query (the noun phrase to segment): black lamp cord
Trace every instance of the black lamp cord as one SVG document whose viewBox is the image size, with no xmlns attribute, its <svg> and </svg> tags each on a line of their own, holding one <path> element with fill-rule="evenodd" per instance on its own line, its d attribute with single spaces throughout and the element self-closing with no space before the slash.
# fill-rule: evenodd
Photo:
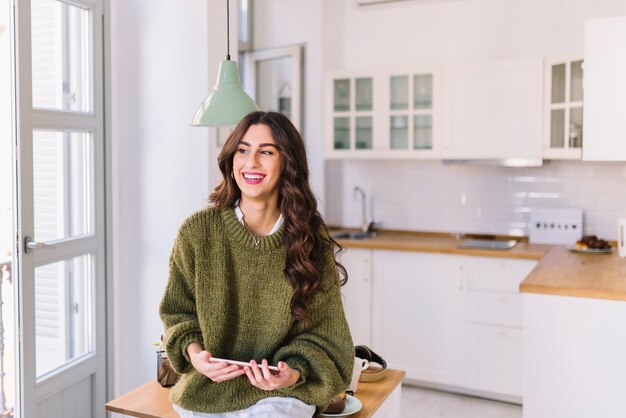
<svg viewBox="0 0 626 418">
<path fill-rule="evenodd" d="M 226 60 L 230 60 L 229 40 L 229 33 L 230 35 L 229 24 L 230 19 L 229 16 L 229 0 L 226 0 L 227 4 L 227 53 Z"/>
</svg>

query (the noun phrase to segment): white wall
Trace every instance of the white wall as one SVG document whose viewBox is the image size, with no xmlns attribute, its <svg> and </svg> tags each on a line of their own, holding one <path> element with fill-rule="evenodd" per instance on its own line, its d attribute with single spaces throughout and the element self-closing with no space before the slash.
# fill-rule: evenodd
<svg viewBox="0 0 626 418">
<path fill-rule="evenodd" d="M 323 51 L 322 42 L 323 23 L 322 18 L 322 2 L 306 0 L 255 0 L 254 19 L 254 49 L 260 49 L 298 44 L 305 44 L 304 97 L 303 137 L 306 142 L 311 176 L 311 184 L 314 192 L 319 198 L 323 198 L 323 163 L 322 94 L 323 78 L 322 55 Z"/>
<path fill-rule="evenodd" d="M 346 161 L 326 163 L 326 219 L 331 225 L 360 226 L 359 205 L 352 192 L 355 185 L 361 185 L 374 199 L 374 216 L 381 218 L 387 228 L 416 230 L 527 234 L 528 209 L 533 206 L 571 206 L 584 208 L 585 214 L 585 232 L 616 239 L 616 218 L 626 214 L 626 200 L 622 191 L 626 185 L 626 164 L 606 163 L 554 162 L 541 168 L 524 169 L 445 165 L 433 161 L 383 162 Z M 437 0 L 404 2 L 358 8 L 355 1 L 324 0 L 323 20 L 324 69 L 335 70 L 388 69 L 453 62 L 540 57 L 583 53 L 585 18 L 626 15 L 626 2 L 618 0 Z"/>
<path fill-rule="evenodd" d="M 352 192 L 356 185 L 362 187 L 373 201 L 368 213 L 382 221 L 382 228 L 401 230 L 527 235 L 531 207 L 575 207 L 584 209 L 584 233 L 599 235 L 606 239 L 617 239 L 617 219 L 626 216 L 626 163 L 586 163 L 567 161 L 553 161 L 540 168 L 521 168 L 458 164 L 446 166 L 439 161 L 358 161 L 347 163 L 333 161 L 326 164 L 327 222 L 332 225 L 361 227 L 361 208 L 359 198 Z"/>
<path fill-rule="evenodd" d="M 113 282 L 113 335 L 115 347 L 114 394 L 125 392 L 155 376 L 155 357 L 152 343 L 160 337 L 163 329 L 158 316 L 158 306 L 168 275 L 168 258 L 178 226 L 186 216 L 204 205 L 208 194 L 208 129 L 189 126 L 192 116 L 213 83 L 209 81 L 209 49 L 208 24 L 213 15 L 206 0 L 186 0 L 183 8 L 166 1 L 142 0 L 111 0 L 111 103 L 113 242 L 113 272 L 108 274 Z"/>
<path fill-rule="evenodd" d="M 357 7 L 355 0 L 338 1 L 324 0 L 324 32 L 330 33 L 323 46 L 336 65 L 327 64 L 334 69 L 398 68 L 413 65 L 492 59 L 539 57 L 557 54 L 583 52 L 584 19 L 626 14 L 626 2 L 619 0 L 428 0 L 401 2 L 375 6 Z"/>
</svg>

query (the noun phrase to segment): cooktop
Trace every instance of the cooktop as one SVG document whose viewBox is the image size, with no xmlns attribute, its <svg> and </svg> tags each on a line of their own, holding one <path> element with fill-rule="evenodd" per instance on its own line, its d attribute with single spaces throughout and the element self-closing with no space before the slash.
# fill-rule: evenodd
<svg viewBox="0 0 626 418">
<path fill-rule="evenodd" d="M 460 244 L 457 248 L 483 249 L 500 250 L 508 250 L 512 248 L 517 244 L 518 240 L 503 240 L 481 239 L 469 239 Z"/>
</svg>

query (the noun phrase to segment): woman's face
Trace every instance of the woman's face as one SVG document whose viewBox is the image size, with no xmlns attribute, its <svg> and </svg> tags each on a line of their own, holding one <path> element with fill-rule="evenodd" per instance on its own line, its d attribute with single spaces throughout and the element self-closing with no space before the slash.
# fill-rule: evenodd
<svg viewBox="0 0 626 418">
<path fill-rule="evenodd" d="M 242 199 L 267 201 L 274 198 L 277 202 L 283 163 L 283 158 L 275 144 L 270 128 L 264 124 L 250 125 L 240 142 L 233 158 L 233 173 L 236 183 L 241 191 Z"/>
</svg>

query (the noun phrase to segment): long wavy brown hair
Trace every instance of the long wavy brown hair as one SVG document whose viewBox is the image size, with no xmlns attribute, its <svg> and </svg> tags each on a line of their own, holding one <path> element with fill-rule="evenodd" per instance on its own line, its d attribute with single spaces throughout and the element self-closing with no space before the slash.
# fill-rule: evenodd
<svg viewBox="0 0 626 418">
<path fill-rule="evenodd" d="M 308 310 L 312 296 L 319 290 L 320 272 L 324 257 L 328 250 L 334 251 L 336 268 L 340 276 L 340 284 L 344 285 L 348 278 L 346 269 L 337 260 L 337 254 L 343 249 L 331 236 L 317 208 L 317 201 L 309 185 L 309 172 L 305 147 L 302 137 L 288 118 L 280 113 L 258 111 L 249 114 L 240 121 L 226 141 L 218 157 L 218 164 L 223 176 L 223 180 L 209 197 L 209 201 L 219 207 L 233 207 L 241 196 L 241 192 L 232 176 L 233 168 L 233 159 L 242 138 L 251 125 L 263 124 L 270 129 L 276 145 L 283 158 L 283 163 L 278 201 L 279 208 L 284 218 L 284 240 L 286 252 L 285 277 L 293 289 L 291 304 L 292 313 L 298 321 L 304 321 L 310 319 Z"/>
</svg>

